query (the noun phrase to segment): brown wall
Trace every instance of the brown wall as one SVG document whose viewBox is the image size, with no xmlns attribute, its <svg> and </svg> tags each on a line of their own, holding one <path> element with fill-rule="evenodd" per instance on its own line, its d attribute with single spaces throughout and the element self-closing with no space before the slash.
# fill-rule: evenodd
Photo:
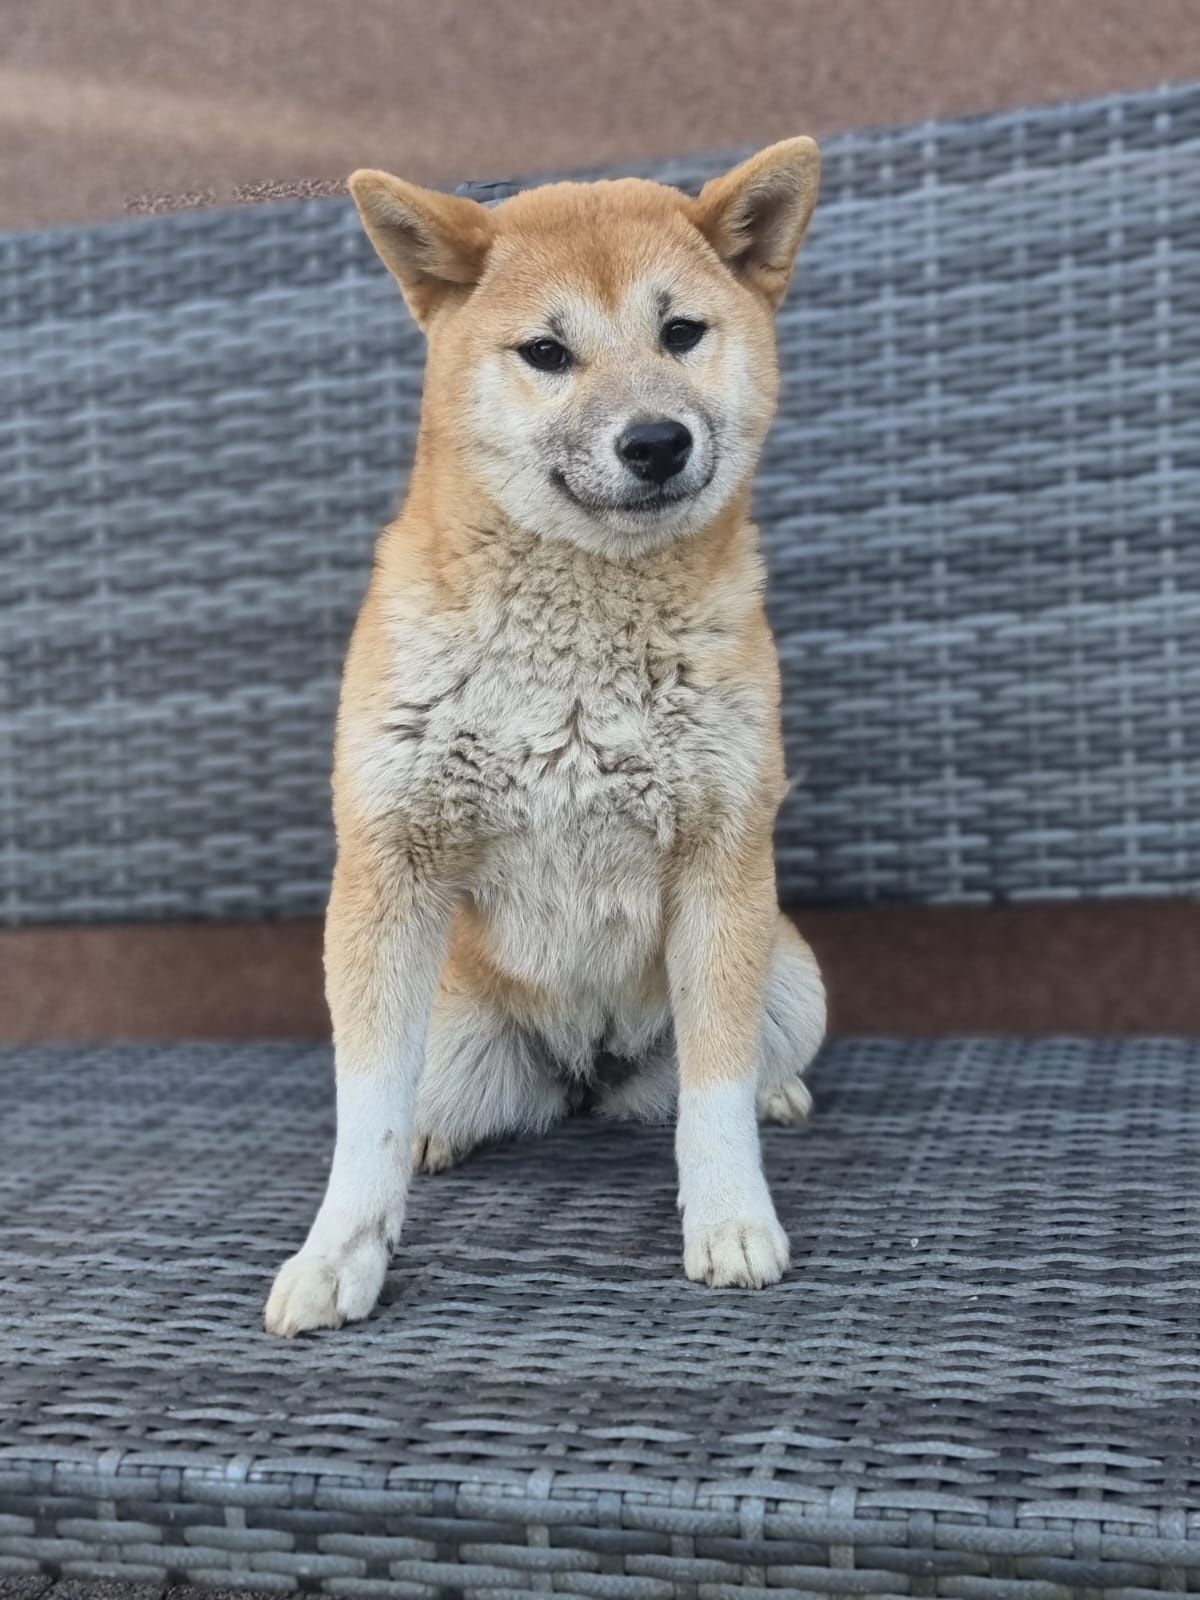
<svg viewBox="0 0 1200 1600">
<path fill-rule="evenodd" d="M 812 909 L 796 918 L 819 956 L 831 996 L 831 1027 L 837 1033 L 926 1037 L 967 1033 L 1200 1034 L 1200 906 L 1190 903 L 1108 903 L 977 908 Z M 320 961 L 320 926 L 313 920 L 285 923 L 0 930 L 0 1043 L 39 1040 L 269 1037 L 314 1039 L 328 1037 Z"/>
<path fill-rule="evenodd" d="M 209 192 L 215 203 L 230 204 L 238 185 L 340 178 L 357 165 L 384 165 L 429 182 L 493 176 L 767 141 L 781 136 L 1081 96 L 1200 76 L 1199 0 L 350 0 L 103 0 L 0 0 L 0 228 L 119 216 L 134 196 Z"/>
</svg>

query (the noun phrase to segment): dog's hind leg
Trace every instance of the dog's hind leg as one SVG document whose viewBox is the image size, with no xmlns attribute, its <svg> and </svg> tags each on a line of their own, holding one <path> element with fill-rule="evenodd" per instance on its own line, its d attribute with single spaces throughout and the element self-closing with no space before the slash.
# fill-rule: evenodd
<svg viewBox="0 0 1200 1600">
<path fill-rule="evenodd" d="M 414 1122 L 414 1164 L 417 1172 L 434 1173 L 456 1164 L 480 1143 L 518 1133 L 545 1132 L 567 1109 L 567 1087 L 550 1072 L 545 1052 L 533 1035 L 491 998 L 460 988 L 444 986 L 438 997 L 431 1020 L 425 1066 L 418 1088 Z"/>
<path fill-rule="evenodd" d="M 675 1116 L 678 1097 L 678 1068 L 673 1034 L 669 1027 L 640 1054 L 635 1065 L 615 1083 L 603 1086 L 597 1096 L 596 1110 L 599 1115 L 614 1120 L 660 1124 L 670 1122 Z"/>
<path fill-rule="evenodd" d="M 823 1041 L 826 1022 L 825 990 L 814 954 L 789 918 L 781 913 L 765 1002 L 757 1100 L 759 1120 L 788 1124 L 805 1122 L 813 1104 L 803 1076 Z"/>
</svg>

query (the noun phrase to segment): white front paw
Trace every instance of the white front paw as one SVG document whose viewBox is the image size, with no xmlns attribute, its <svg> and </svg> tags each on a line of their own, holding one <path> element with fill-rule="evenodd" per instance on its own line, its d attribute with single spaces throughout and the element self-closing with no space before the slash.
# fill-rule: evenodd
<svg viewBox="0 0 1200 1600">
<path fill-rule="evenodd" d="M 689 1279 L 716 1287 L 760 1288 L 780 1280 L 789 1263 L 789 1248 L 787 1236 L 775 1218 L 752 1218 L 712 1222 L 689 1229 L 685 1212 L 684 1227 L 684 1267 Z"/>
<path fill-rule="evenodd" d="M 390 1256 L 382 1235 L 372 1230 L 368 1237 L 352 1239 L 345 1249 L 329 1252 L 307 1246 L 286 1261 L 277 1274 L 263 1315 L 266 1331 L 288 1338 L 306 1331 L 321 1328 L 336 1328 L 367 1316 L 379 1298 Z"/>
</svg>

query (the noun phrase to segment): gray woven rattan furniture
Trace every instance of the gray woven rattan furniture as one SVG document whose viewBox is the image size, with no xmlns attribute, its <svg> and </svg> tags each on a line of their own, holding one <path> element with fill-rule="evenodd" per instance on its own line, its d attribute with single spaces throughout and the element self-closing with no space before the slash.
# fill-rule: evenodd
<svg viewBox="0 0 1200 1600">
<path fill-rule="evenodd" d="M 817 1063 L 813 1127 L 764 1135 L 795 1268 L 775 1290 L 715 1295 L 682 1279 L 668 1132 L 574 1123 L 542 1143 L 495 1150 L 416 1188 L 404 1244 L 378 1314 L 341 1334 L 282 1345 L 257 1331 L 269 1274 L 309 1221 L 331 1148 L 332 1084 L 327 1050 L 243 1045 L 27 1049 L 0 1054 L 0 1569 L 396 1596 L 918 1595 L 1007 1600 L 1200 1592 L 1200 1040 L 843 1041 Z M 760 493 L 797 788 L 779 832 L 786 899 L 995 899 L 1194 894 L 1200 872 L 1200 87 L 1100 103 L 829 141 L 824 200 L 782 326 L 788 382 Z M 330 861 L 326 770 L 337 671 L 375 533 L 395 496 L 417 417 L 420 348 L 345 203 L 325 201 L 0 240 L 0 918 L 10 923 L 309 913 L 321 907 Z M 697 159 L 665 173 L 693 185 L 717 164 Z"/>
</svg>

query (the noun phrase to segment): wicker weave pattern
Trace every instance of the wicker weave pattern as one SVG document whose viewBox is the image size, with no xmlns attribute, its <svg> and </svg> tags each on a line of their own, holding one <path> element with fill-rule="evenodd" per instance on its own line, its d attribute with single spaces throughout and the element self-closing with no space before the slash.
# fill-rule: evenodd
<svg viewBox="0 0 1200 1600">
<path fill-rule="evenodd" d="M 819 1113 L 812 1132 L 769 1131 L 765 1152 L 796 1264 L 782 1286 L 762 1293 L 711 1293 L 682 1280 L 669 1133 L 580 1122 L 543 1141 L 485 1153 L 451 1174 L 418 1182 L 404 1244 L 381 1310 L 360 1328 L 284 1346 L 256 1331 L 269 1273 L 309 1221 L 330 1148 L 332 1086 L 327 1051 L 253 1047 L 12 1052 L 0 1059 L 7 1111 L 0 1132 L 3 1411 L 0 1415 L 0 1573 L 59 1562 L 68 1571 L 322 1589 L 336 1595 L 554 1592 L 621 1597 L 889 1594 L 1012 1600 L 1200 1592 L 1200 1362 L 1196 1241 L 1200 1228 L 1200 1044 L 964 1041 L 940 1044 L 850 1043 L 827 1052 L 813 1075 Z"/>
<path fill-rule="evenodd" d="M 1186 892 L 1200 884 L 1200 541 L 1200 278 L 1200 87 L 1114 101 L 828 141 L 824 199 L 782 327 L 787 387 L 760 484 L 759 509 L 773 564 L 772 611 L 786 668 L 786 731 L 798 786 L 779 829 L 784 897 L 993 897 Z M 0 920 L 314 912 L 322 903 L 330 864 L 327 771 L 338 667 L 377 529 L 389 513 L 411 451 L 419 406 L 420 345 L 345 203 L 320 200 L 224 215 L 188 216 L 0 240 Z M 691 187 L 722 163 L 713 158 L 656 169 Z"/>
</svg>

